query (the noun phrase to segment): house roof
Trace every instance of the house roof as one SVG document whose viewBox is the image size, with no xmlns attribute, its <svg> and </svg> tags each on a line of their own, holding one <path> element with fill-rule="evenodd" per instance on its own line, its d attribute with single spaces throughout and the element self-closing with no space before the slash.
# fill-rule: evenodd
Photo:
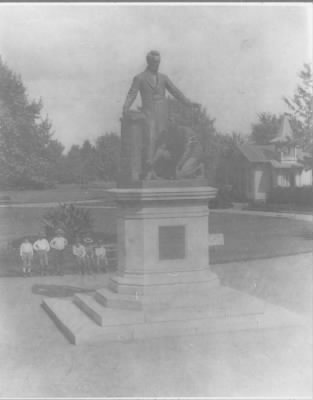
<svg viewBox="0 0 313 400">
<path fill-rule="evenodd" d="M 291 128 L 288 116 L 285 114 L 282 119 L 276 136 L 267 145 L 245 144 L 237 145 L 238 149 L 249 162 L 256 163 L 270 163 L 275 168 L 296 168 L 303 167 L 312 156 L 299 147 L 297 149 L 297 160 L 290 162 L 281 162 L 279 153 L 276 146 L 277 143 L 288 143 L 295 146 L 293 132 Z"/>
<path fill-rule="evenodd" d="M 297 161 L 294 162 L 282 163 L 280 161 L 278 153 L 275 150 L 275 145 L 266 145 L 244 144 L 240 144 L 242 145 L 237 145 L 238 149 L 249 162 L 258 163 L 270 163 L 273 167 L 280 168 L 301 167 L 305 157 L 306 157 L 306 153 L 302 149 L 298 148 L 297 151 Z"/>
<path fill-rule="evenodd" d="M 294 137 L 293 132 L 291 128 L 288 116 L 285 114 L 282 119 L 280 123 L 280 125 L 276 135 L 271 141 L 271 143 L 286 143 L 290 142 L 294 140 Z"/>
<path fill-rule="evenodd" d="M 271 162 L 269 161 L 274 160 L 278 161 L 278 155 L 276 154 L 274 145 L 262 145 L 244 144 L 240 144 L 242 145 L 238 145 L 238 148 L 248 161 L 253 162 Z"/>
</svg>

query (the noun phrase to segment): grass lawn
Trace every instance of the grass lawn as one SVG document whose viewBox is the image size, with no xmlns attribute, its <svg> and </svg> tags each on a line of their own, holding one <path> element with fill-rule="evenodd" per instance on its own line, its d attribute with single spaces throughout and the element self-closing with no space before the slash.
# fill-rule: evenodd
<svg viewBox="0 0 313 400">
<path fill-rule="evenodd" d="M 112 184 L 107 184 L 104 183 L 96 185 L 63 184 L 58 185 L 54 188 L 45 190 L 22 190 L 18 191 L 14 190 L 0 190 L 0 199 L 9 196 L 11 200 L 11 203 L 38 203 L 61 202 L 66 202 L 99 199 L 103 199 L 105 194 L 104 189 L 112 188 Z"/>
<path fill-rule="evenodd" d="M 211 249 L 211 263 L 221 263 L 244 260 L 256 259 L 307 252 L 311 252 L 313 247 L 313 226 L 312 222 L 301 221 L 297 220 L 290 220 L 285 218 L 269 217 L 250 215 L 219 213 L 212 212 L 210 216 L 210 233 L 224 233 L 225 246 L 217 247 Z"/>
</svg>

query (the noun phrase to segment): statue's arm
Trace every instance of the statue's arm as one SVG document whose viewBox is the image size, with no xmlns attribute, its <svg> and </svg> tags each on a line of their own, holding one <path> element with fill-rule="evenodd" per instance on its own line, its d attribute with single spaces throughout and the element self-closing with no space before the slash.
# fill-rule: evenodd
<svg viewBox="0 0 313 400">
<path fill-rule="evenodd" d="M 169 93 L 174 97 L 181 102 L 185 104 L 190 104 L 190 100 L 188 100 L 180 90 L 174 85 L 170 79 L 166 76 L 165 81 L 165 86 Z"/>
<path fill-rule="evenodd" d="M 137 77 L 136 76 L 133 80 L 131 87 L 126 97 L 123 108 L 123 113 L 127 113 L 129 109 L 135 100 L 139 90 L 140 82 L 139 78 Z"/>
</svg>

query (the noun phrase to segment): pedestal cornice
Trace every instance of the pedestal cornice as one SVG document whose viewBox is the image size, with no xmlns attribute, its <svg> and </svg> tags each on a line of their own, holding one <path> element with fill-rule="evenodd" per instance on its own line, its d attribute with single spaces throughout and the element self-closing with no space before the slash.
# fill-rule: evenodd
<svg viewBox="0 0 313 400">
<path fill-rule="evenodd" d="M 176 201 L 207 201 L 215 197 L 218 189 L 207 186 L 203 186 L 201 187 L 171 187 L 161 188 L 163 187 L 155 188 L 127 188 L 111 189 L 109 191 L 114 197 L 117 202 L 148 202 L 163 201 L 167 202 Z"/>
</svg>

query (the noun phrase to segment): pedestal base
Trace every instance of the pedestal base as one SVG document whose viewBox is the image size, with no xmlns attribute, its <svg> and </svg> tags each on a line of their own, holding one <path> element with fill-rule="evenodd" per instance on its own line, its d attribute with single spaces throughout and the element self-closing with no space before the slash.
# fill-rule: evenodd
<svg viewBox="0 0 313 400">
<path fill-rule="evenodd" d="M 284 310 L 229 288 L 221 287 L 217 278 L 209 269 L 209 218 L 208 199 L 215 197 L 215 189 L 207 187 L 176 187 L 166 188 L 125 189 L 112 190 L 118 204 L 118 271 L 110 280 L 107 288 L 99 290 L 92 295 L 76 295 L 72 301 L 49 299 L 43 300 L 43 307 L 53 319 L 71 343 L 90 343 L 111 340 L 125 340 L 164 336 L 199 334 L 233 330 L 248 329 L 270 328 L 299 323 L 299 319 L 294 315 Z"/>
<path fill-rule="evenodd" d="M 149 311 L 140 309 L 144 303 L 138 301 L 136 306 L 135 298 L 130 298 L 126 295 L 116 295 L 106 289 L 98 291 L 93 295 L 76 295 L 73 301 L 61 299 L 44 299 L 42 305 L 71 344 L 88 344 L 101 343 L 109 341 L 126 341 L 171 336 L 199 335 L 244 330 L 277 329 L 293 326 L 298 326 L 304 323 L 300 317 L 280 307 L 274 306 L 263 301 L 229 288 L 219 286 L 208 293 L 203 293 L 203 298 L 189 296 L 176 298 L 170 308 L 164 301 L 164 307 L 160 308 L 161 300 L 153 304 L 158 304 L 158 309 L 149 308 Z M 149 298 L 145 298 L 145 302 L 149 303 Z"/>
</svg>

